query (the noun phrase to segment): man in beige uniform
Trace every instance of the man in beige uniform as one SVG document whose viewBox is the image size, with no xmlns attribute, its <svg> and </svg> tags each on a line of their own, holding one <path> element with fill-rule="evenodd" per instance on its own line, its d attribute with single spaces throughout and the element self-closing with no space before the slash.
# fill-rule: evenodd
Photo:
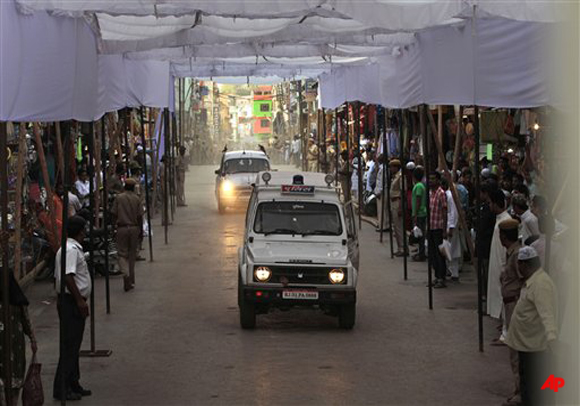
<svg viewBox="0 0 580 406">
<path fill-rule="evenodd" d="M 182 146 L 179 149 L 179 156 L 177 157 L 175 165 L 177 181 L 177 206 L 187 206 L 185 202 L 185 189 L 184 191 L 185 173 L 188 168 L 188 161 L 185 156 L 186 148 Z"/>
<path fill-rule="evenodd" d="M 124 275 L 124 290 L 129 291 L 134 287 L 135 281 L 135 265 L 137 249 L 143 228 L 143 207 L 140 199 L 134 191 L 136 184 L 135 179 L 129 178 L 125 184 L 125 191 L 117 196 L 113 205 L 112 212 L 116 219 L 117 229 L 117 245 L 119 262 L 119 266 Z"/>
<path fill-rule="evenodd" d="M 307 156 L 308 166 L 308 171 L 311 172 L 317 172 L 318 160 L 318 153 L 319 155 L 318 147 L 315 142 L 313 138 L 308 139 L 308 152 Z"/>
<path fill-rule="evenodd" d="M 522 246 L 518 238 L 518 234 L 519 222 L 514 219 L 507 219 L 498 224 L 501 244 L 506 249 L 507 257 L 506 264 L 500 276 L 501 290 L 504 308 L 506 329 L 509 327 L 513 312 L 520 294 L 523 283 L 521 276 L 518 270 L 518 252 Z M 513 395 L 503 404 L 507 405 L 516 405 L 521 402 L 520 395 L 518 354 L 516 350 L 510 349 L 509 353 L 512 372 L 515 382 Z"/>
<path fill-rule="evenodd" d="M 402 179 L 401 162 L 397 159 L 392 159 L 389 163 L 389 170 L 393 177 L 391 184 L 390 191 L 391 207 L 392 229 L 393 229 L 397 245 L 397 251 L 395 252 L 395 256 L 400 257 L 404 255 L 403 232 L 402 193 Z"/>
</svg>

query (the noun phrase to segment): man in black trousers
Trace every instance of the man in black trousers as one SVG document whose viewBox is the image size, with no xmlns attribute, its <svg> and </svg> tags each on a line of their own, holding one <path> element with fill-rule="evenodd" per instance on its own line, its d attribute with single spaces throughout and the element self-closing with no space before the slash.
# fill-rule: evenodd
<svg viewBox="0 0 580 406">
<path fill-rule="evenodd" d="M 437 172 L 432 172 L 429 177 L 430 193 L 429 203 L 430 211 L 430 220 L 428 236 L 428 254 L 431 259 L 435 274 L 435 281 L 434 288 L 446 288 L 446 265 L 445 260 L 439 250 L 439 247 L 447 237 L 446 228 L 447 230 L 447 198 L 445 192 L 441 186 L 441 174 Z"/>
<path fill-rule="evenodd" d="M 53 398 L 60 400 L 79 400 L 84 396 L 91 396 L 91 391 L 83 388 L 80 384 L 79 352 L 82 343 L 85 325 L 85 321 L 89 314 L 89 308 L 87 302 L 92 289 L 92 282 L 81 244 L 85 236 L 85 228 L 86 222 L 82 217 L 74 216 L 68 220 L 67 231 L 65 283 L 65 292 L 61 293 L 61 249 L 57 252 L 55 264 L 56 288 L 58 295 L 58 311 L 60 320 L 64 323 L 64 342 L 61 350 L 53 387 Z"/>
</svg>

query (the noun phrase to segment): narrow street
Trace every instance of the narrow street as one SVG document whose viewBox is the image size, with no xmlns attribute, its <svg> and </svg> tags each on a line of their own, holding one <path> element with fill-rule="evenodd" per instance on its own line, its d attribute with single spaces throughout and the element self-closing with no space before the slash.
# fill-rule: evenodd
<svg viewBox="0 0 580 406">
<path fill-rule="evenodd" d="M 362 263 L 358 291 L 357 324 L 351 332 L 338 329 L 336 319 L 314 311 L 296 310 L 259 316 L 256 331 L 243 331 L 239 326 L 237 300 L 237 251 L 242 239 L 244 213 L 235 211 L 219 216 L 214 197 L 214 166 L 192 166 L 187 174 L 186 191 L 188 207 L 179 208 L 169 232 L 169 244 L 165 246 L 159 217 L 154 220 L 154 262 L 137 262 L 136 290 L 123 293 L 121 278 L 111 278 L 111 315 L 105 313 L 105 286 L 103 277 L 96 280 L 96 348 L 113 350 L 110 358 L 81 358 L 82 384 L 93 391 L 93 395 L 80 401 L 81 405 L 203 405 L 207 404 L 266 405 L 285 404 L 498 405 L 511 393 L 511 383 L 507 347 L 490 347 L 489 342 L 496 335 L 495 324 L 485 319 L 486 346 L 484 354 L 478 353 L 475 275 L 470 272 L 462 273 L 462 284 L 435 291 L 434 310 L 428 311 L 426 263 L 409 263 L 409 281 L 403 281 L 402 259 L 390 259 L 388 241 L 381 245 L 373 227 L 364 223 L 360 238 Z M 52 399 L 52 384 L 58 356 L 58 321 L 53 286 L 45 282 L 33 285 L 27 291 L 31 304 L 30 309 L 39 344 L 39 361 L 43 363 L 43 383 L 48 404 L 57 404 Z M 90 331 L 87 324 L 83 349 L 89 349 Z"/>
</svg>

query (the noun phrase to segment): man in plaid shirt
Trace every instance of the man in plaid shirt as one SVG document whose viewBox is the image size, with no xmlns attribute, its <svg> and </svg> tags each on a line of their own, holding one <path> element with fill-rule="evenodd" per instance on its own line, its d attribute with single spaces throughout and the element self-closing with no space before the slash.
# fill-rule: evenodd
<svg viewBox="0 0 580 406">
<path fill-rule="evenodd" d="M 428 239 L 428 251 L 435 273 L 435 281 L 434 288 L 446 288 L 445 280 L 446 276 L 446 263 L 444 258 L 438 248 L 446 237 L 447 215 L 447 200 L 445 192 L 441 186 L 441 174 L 437 172 L 432 172 L 429 177 L 430 193 L 429 203 L 430 213 L 430 217 Z"/>
</svg>

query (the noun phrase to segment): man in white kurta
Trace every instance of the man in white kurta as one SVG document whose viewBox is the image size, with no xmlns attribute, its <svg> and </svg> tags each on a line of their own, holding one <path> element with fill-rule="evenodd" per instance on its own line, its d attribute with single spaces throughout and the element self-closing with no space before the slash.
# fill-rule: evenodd
<svg viewBox="0 0 580 406">
<path fill-rule="evenodd" d="M 491 203 L 490 208 L 496 215 L 496 221 L 491 244 L 490 255 L 488 279 L 487 296 L 487 312 L 491 318 L 499 319 L 502 313 L 503 301 L 501 291 L 500 275 L 504 268 L 507 260 L 505 247 L 501 244 L 498 225 L 503 221 L 511 218 L 505 207 L 505 196 L 499 189 L 490 194 Z"/>
<path fill-rule="evenodd" d="M 459 217 L 457 208 L 455 204 L 451 190 L 449 190 L 449 185 L 447 179 L 442 179 L 442 186 L 446 193 L 448 213 L 447 218 L 447 238 L 451 245 L 450 253 L 451 255 L 451 260 L 447 259 L 447 267 L 451 275 L 452 281 L 459 281 L 459 272 L 462 253 L 460 236 L 460 232 L 458 229 Z"/>
</svg>

